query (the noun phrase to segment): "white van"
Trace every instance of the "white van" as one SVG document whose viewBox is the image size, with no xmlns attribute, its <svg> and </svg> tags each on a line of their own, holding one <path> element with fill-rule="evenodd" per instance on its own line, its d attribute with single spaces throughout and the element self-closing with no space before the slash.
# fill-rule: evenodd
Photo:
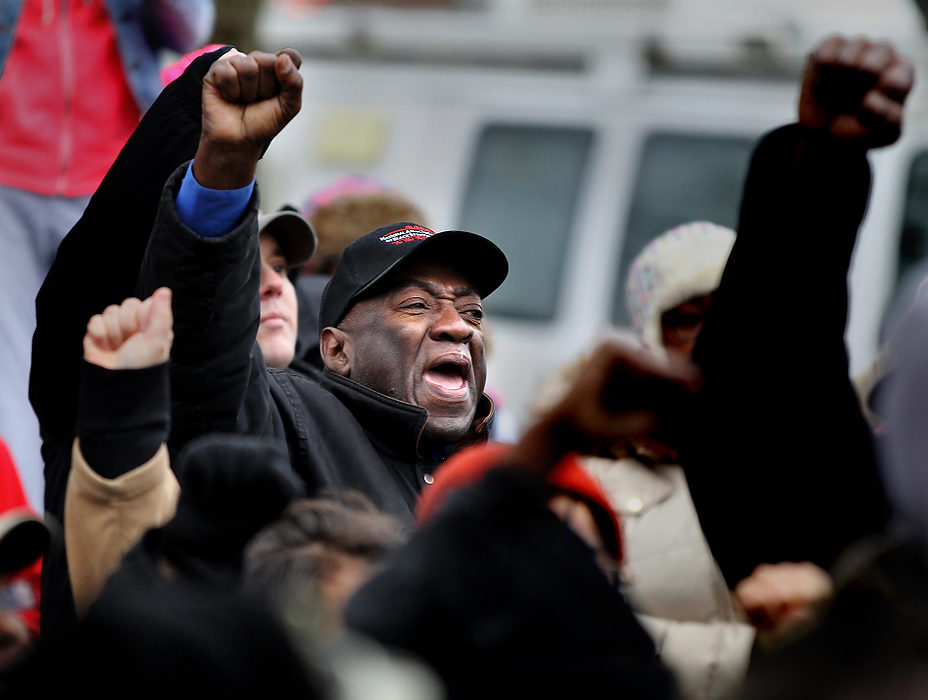
<svg viewBox="0 0 928 700">
<path fill-rule="evenodd" d="M 304 55 L 304 110 L 270 148 L 259 172 L 267 209 L 287 202 L 299 205 L 312 192 L 345 175 L 363 173 L 387 183 L 423 206 L 434 229 L 461 228 L 489 236 L 507 252 L 513 269 L 505 285 L 486 301 L 492 330 L 489 382 L 523 423 L 540 381 L 590 348 L 606 329 L 625 326 L 624 277 L 629 262 L 650 239 L 677 224 L 700 218 L 735 227 L 742 180 L 754 142 L 765 131 L 794 119 L 800 69 L 809 49 L 831 32 L 887 37 L 923 64 L 923 19 L 914 2 L 851 0 L 486 0 L 389 3 L 317 4 L 299 0 L 269 0 L 258 31 L 264 46 L 294 46 Z M 928 251 L 928 125 L 919 92 L 909 113 L 909 128 L 900 143 L 873 156 L 877 180 L 852 271 L 852 308 L 848 339 L 855 373 L 868 365 L 877 352 L 881 321 L 901 265 Z"/>
</svg>

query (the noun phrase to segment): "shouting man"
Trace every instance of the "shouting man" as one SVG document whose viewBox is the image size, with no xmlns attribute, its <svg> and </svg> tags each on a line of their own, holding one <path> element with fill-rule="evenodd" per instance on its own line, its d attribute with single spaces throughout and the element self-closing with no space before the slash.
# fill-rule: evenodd
<svg viewBox="0 0 928 700">
<path fill-rule="evenodd" d="M 192 164 L 178 169 L 167 184 L 140 283 L 143 295 L 162 285 L 173 288 L 176 340 L 172 356 L 174 408 L 171 448 L 176 449 L 198 434 L 217 431 L 270 435 L 286 441 L 294 468 L 311 488 L 357 489 L 410 526 L 417 496 L 440 462 L 462 446 L 486 439 L 493 404 L 483 393 L 486 376 L 481 301 L 501 284 L 509 270 L 506 258 L 493 243 L 475 234 L 455 231 L 437 232 L 404 222 L 375 230 L 348 247 L 326 291 L 321 308 L 321 350 L 326 369 L 318 385 L 286 370 L 268 370 L 253 349 L 260 316 L 258 288 L 261 276 L 254 175 L 259 155 L 300 108 L 302 82 L 297 53 L 286 49 L 276 54 L 237 55 L 213 65 L 203 84 L 203 132 Z"/>
</svg>

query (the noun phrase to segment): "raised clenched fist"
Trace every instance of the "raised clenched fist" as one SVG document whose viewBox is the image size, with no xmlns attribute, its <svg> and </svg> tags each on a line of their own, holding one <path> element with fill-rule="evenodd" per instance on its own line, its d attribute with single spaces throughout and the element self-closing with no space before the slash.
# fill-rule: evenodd
<svg viewBox="0 0 928 700">
<path fill-rule="evenodd" d="M 904 103 L 914 83 L 914 70 L 911 62 L 898 54 L 890 44 L 866 39 L 834 36 L 824 41 L 810 54 L 803 78 L 799 106 L 799 122 L 806 129 L 866 148 L 885 146 L 894 142 L 901 133 Z"/>
<path fill-rule="evenodd" d="M 96 314 L 89 320 L 83 342 L 85 361 L 107 369 L 141 369 L 162 364 L 168 360 L 173 340 L 173 316 L 171 306 L 172 296 L 169 288 L 161 287 L 144 301 L 134 298 L 126 299 L 122 304 L 109 306 L 100 314 Z"/>
</svg>

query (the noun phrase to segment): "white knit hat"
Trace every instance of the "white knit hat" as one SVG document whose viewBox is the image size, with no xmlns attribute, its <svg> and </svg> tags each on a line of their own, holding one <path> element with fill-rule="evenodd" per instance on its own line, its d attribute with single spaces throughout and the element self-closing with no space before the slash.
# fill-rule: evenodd
<svg viewBox="0 0 928 700">
<path fill-rule="evenodd" d="M 626 303 L 634 326 L 645 345 L 654 350 L 663 349 L 661 319 L 663 313 L 693 297 L 711 293 L 717 288 L 735 238 L 735 231 L 712 223 L 699 221 L 683 224 L 664 233 L 650 242 L 631 264 L 626 285 Z"/>
</svg>

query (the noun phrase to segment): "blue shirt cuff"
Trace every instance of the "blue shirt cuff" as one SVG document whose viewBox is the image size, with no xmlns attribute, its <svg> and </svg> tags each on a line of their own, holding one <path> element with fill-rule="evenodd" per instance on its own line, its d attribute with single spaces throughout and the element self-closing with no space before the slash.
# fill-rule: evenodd
<svg viewBox="0 0 928 700">
<path fill-rule="evenodd" d="M 240 189 L 220 190 L 205 188 L 196 181 L 193 175 L 191 161 L 175 199 L 176 210 L 182 222 L 189 228 L 202 237 L 217 237 L 227 234 L 240 223 L 246 210 L 254 189 L 255 181 Z"/>
</svg>

